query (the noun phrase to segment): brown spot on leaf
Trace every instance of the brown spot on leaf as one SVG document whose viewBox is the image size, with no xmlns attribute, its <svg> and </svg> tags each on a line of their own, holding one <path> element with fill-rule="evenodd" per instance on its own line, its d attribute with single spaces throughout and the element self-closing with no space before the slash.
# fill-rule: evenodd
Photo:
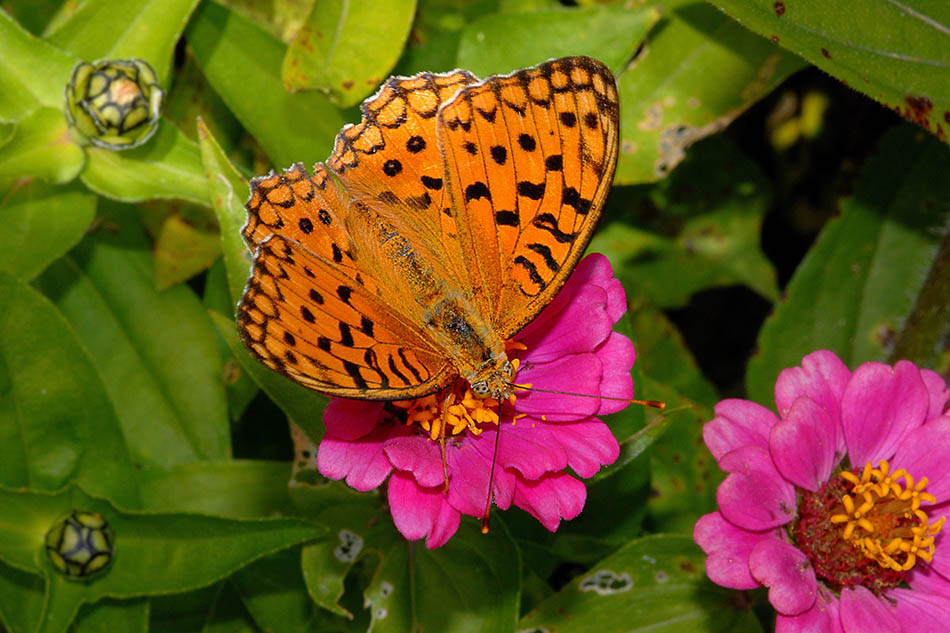
<svg viewBox="0 0 950 633">
<path fill-rule="evenodd" d="M 832 57 L 830 53 L 826 48 L 822 47 L 820 48 L 821 52 L 824 57 L 828 59 L 831 59 Z"/>
<path fill-rule="evenodd" d="M 691 562 L 687 561 L 683 561 L 679 563 L 679 568 L 684 572 L 691 575 L 696 573 L 696 568 Z"/>
<path fill-rule="evenodd" d="M 372 77 L 366 80 L 366 84 L 372 87 L 374 87 L 380 83 L 381 79 L 377 77 Z"/>
<path fill-rule="evenodd" d="M 778 44 L 780 43 L 780 39 L 778 35 L 772 35 L 771 34 L 770 39 L 774 44 Z"/>
<path fill-rule="evenodd" d="M 933 108 L 933 104 L 930 99 L 924 96 L 909 96 L 905 99 L 907 107 L 905 109 L 897 108 L 898 113 L 905 118 L 925 128 L 929 129 L 929 122 L 928 115 Z"/>
<path fill-rule="evenodd" d="M 773 8 L 776 15 L 780 17 L 785 13 L 786 9 L 785 2 L 777 1 L 773 3 Z"/>
<path fill-rule="evenodd" d="M 950 124 L 950 111 L 945 111 L 943 117 L 945 121 L 949 124 Z"/>
<path fill-rule="evenodd" d="M 341 85 L 343 89 L 348 91 L 352 89 L 355 84 L 356 83 L 352 80 L 345 80 L 341 82 Z"/>
</svg>

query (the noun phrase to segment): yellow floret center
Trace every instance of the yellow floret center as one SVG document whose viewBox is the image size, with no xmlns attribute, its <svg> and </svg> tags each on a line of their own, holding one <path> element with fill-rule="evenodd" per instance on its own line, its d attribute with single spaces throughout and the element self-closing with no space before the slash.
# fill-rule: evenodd
<svg viewBox="0 0 950 633">
<path fill-rule="evenodd" d="M 933 557 L 935 537 L 945 524 L 945 516 L 933 523 L 920 507 L 923 502 L 933 504 L 936 500 L 932 494 L 925 492 L 928 481 L 926 476 L 917 481 L 902 468 L 890 473 L 888 461 L 882 460 L 876 469 L 868 461 L 860 477 L 849 471 L 840 472 L 841 477 L 852 485 L 850 492 L 841 496 L 839 511 L 830 517 L 831 522 L 842 527 L 841 537 L 862 551 L 866 557 L 878 563 L 881 567 L 901 572 L 912 569 L 919 558 L 930 563 Z"/>
<path fill-rule="evenodd" d="M 405 424 L 417 424 L 434 440 L 444 437 L 456 436 L 468 430 L 474 435 L 478 435 L 484 430 L 481 424 L 499 424 L 499 400 L 489 397 L 477 397 L 465 380 L 460 380 L 454 385 L 435 394 L 410 400 L 392 402 L 394 406 L 405 411 Z M 516 358 L 510 361 L 516 371 L 520 360 Z M 509 402 L 513 405 L 517 397 L 511 396 Z"/>
</svg>

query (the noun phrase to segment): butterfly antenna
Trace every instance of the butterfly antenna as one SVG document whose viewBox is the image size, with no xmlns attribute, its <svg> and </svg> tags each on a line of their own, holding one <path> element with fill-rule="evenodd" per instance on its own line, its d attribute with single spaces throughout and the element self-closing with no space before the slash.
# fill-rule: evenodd
<svg viewBox="0 0 950 633">
<path fill-rule="evenodd" d="M 481 532 L 486 535 L 489 531 L 489 517 L 493 493 L 493 478 L 498 451 L 499 438 L 500 436 L 501 422 L 499 421 L 496 434 L 490 471 L 487 497 L 481 525 Z"/>
<path fill-rule="evenodd" d="M 530 385 L 525 385 L 512 383 L 508 383 L 510 386 L 519 391 L 532 391 L 536 392 L 581 397 L 624 402 L 646 406 L 659 409 L 665 409 L 666 403 L 661 401 L 653 400 L 645 400 L 607 396 L 587 394 L 537 388 Z"/>
</svg>

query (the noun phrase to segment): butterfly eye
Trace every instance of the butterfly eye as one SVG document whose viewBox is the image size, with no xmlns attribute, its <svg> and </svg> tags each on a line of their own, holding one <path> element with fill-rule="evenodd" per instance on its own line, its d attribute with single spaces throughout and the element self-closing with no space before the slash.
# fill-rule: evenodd
<svg viewBox="0 0 950 633">
<path fill-rule="evenodd" d="M 478 381 L 478 382 L 471 384 L 471 388 L 474 393 L 479 396 L 486 396 L 489 391 L 489 386 L 487 381 Z"/>
</svg>

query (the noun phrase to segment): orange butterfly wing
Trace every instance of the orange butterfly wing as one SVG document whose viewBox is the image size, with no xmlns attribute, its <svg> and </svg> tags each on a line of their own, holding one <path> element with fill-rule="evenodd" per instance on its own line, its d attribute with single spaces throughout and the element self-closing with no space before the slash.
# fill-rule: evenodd
<svg viewBox="0 0 950 633">
<path fill-rule="evenodd" d="M 299 163 L 285 172 L 253 180 L 248 221 L 242 232 L 255 254 L 254 268 L 238 310 L 238 325 L 246 346 L 266 365 L 306 386 L 331 395 L 386 400 L 418 397 L 439 390 L 459 374 L 458 362 L 474 365 L 483 360 L 476 350 L 454 350 L 455 360 L 428 332 L 428 300 L 474 301 L 478 308 L 466 317 L 481 334 L 478 343 L 493 348 L 522 328 L 554 297 L 584 250 L 601 211 L 616 162 L 618 117 L 616 88 L 606 67 L 589 58 L 566 58 L 481 82 L 465 71 L 391 79 L 362 106 L 363 121 L 342 130 L 326 166 L 317 163 L 312 178 Z M 330 177 L 327 167 L 337 175 L 344 190 Z"/>
<path fill-rule="evenodd" d="M 459 241 L 476 295 L 490 321 L 505 339 L 517 333 L 552 300 L 582 255 L 599 218 L 613 177 L 618 151 L 619 111 L 616 86 L 610 71 L 601 62 L 585 57 L 571 57 L 554 60 L 464 88 L 438 111 L 438 131 L 448 188 L 457 214 Z"/>
<path fill-rule="evenodd" d="M 361 274 L 362 269 L 351 251 L 344 197 L 319 163 L 312 178 L 299 164 L 284 172 L 253 180 L 248 221 L 242 232 L 250 246 L 255 249 L 254 267 L 237 311 L 238 328 L 248 350 L 268 367 L 312 389 L 337 396 L 389 400 L 415 397 L 437 390 L 453 378 L 447 361 L 391 303 L 373 277 Z"/>
<path fill-rule="evenodd" d="M 475 76 L 463 69 L 441 74 L 423 72 L 411 77 L 393 77 L 386 81 L 377 93 L 361 105 L 362 119 L 359 124 L 344 127 L 338 135 L 327 164 L 353 198 L 373 208 L 388 223 L 418 246 L 430 245 L 435 251 L 433 264 L 456 283 L 466 275 L 464 261 L 458 246 L 454 241 L 457 232 L 449 198 L 444 185 L 445 177 L 436 130 L 436 119 L 440 106 L 465 86 L 479 81 Z"/>
</svg>

